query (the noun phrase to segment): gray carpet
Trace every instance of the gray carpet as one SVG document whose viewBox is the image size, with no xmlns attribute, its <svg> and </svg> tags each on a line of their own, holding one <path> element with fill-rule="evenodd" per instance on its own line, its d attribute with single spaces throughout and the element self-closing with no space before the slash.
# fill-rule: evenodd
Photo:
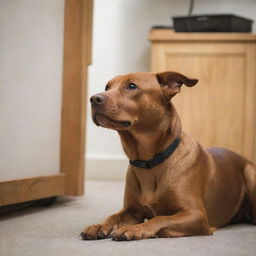
<svg viewBox="0 0 256 256">
<path fill-rule="evenodd" d="M 227 227 L 219 230 L 212 236 L 190 237 L 166 239 L 156 239 L 126 242 L 114 242 L 109 239 L 96 241 L 86 241 L 80 240 L 79 235 L 84 226 L 97 223 L 107 216 L 120 209 L 122 204 L 123 190 L 123 182 L 91 182 L 86 183 L 87 189 L 87 196 L 78 198 L 61 198 L 60 202 L 48 208 L 30 208 L 17 213 L 13 213 L 0 218 L 0 256 L 27 256 L 31 255 L 36 256 L 67 256 L 97 256 L 104 255 L 137 256 L 141 255 L 150 256 L 170 255 L 177 256 L 189 255 L 226 256 L 232 255 L 233 256 L 256 256 L 256 226 L 250 225 L 236 225 Z"/>
</svg>

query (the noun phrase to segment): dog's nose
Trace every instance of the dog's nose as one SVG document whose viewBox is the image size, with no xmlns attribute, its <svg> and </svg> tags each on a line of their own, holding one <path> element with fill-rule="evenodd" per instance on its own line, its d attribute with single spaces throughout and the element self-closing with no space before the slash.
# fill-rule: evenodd
<svg viewBox="0 0 256 256">
<path fill-rule="evenodd" d="M 105 102 L 106 96 L 105 96 L 101 94 L 95 94 L 97 95 L 93 95 L 90 99 L 90 103 L 93 105 L 97 105 L 102 104 Z"/>
</svg>

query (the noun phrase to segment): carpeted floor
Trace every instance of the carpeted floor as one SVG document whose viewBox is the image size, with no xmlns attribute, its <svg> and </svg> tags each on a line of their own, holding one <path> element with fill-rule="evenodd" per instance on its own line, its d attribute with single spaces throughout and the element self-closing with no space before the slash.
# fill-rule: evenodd
<svg viewBox="0 0 256 256">
<path fill-rule="evenodd" d="M 119 210 L 122 204 L 123 190 L 123 182 L 93 182 L 91 181 L 86 183 L 87 189 L 87 193 L 85 197 L 75 198 L 61 198 L 59 202 L 48 208 L 35 207 L 7 215 L 0 218 L 0 255 L 3 256 L 69 256 L 114 256 L 118 255 L 123 256 L 127 255 L 132 256 L 157 256 L 166 255 L 181 256 L 185 255 L 228 256 L 256 256 L 256 226 L 250 225 L 236 225 L 227 227 L 219 230 L 212 236 L 190 237 L 166 239 L 156 239 L 126 242 L 115 242 L 110 240 L 84 241 L 79 238 L 79 235 L 84 226 L 100 222 L 103 218 Z"/>
</svg>

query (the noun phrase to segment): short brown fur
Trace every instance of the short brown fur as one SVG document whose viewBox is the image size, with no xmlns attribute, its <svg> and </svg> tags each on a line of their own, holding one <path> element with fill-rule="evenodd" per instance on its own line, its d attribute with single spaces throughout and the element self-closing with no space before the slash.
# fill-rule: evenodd
<svg viewBox="0 0 256 256">
<path fill-rule="evenodd" d="M 149 160 L 158 153 L 166 149 L 178 136 L 181 140 L 179 146 L 171 156 L 160 164 L 150 169 L 139 168 L 130 165 L 127 172 L 123 210 L 109 217 L 100 224 L 87 227 L 81 234 L 84 240 L 111 238 L 116 241 L 141 239 L 157 237 L 177 237 L 199 235 L 212 235 L 215 229 L 232 223 L 245 222 L 256 224 L 256 173 L 254 165 L 243 157 L 229 150 L 220 148 L 213 148 L 203 149 L 197 141 L 183 132 L 181 128 L 181 122 L 171 100 L 180 90 L 182 84 L 191 87 L 197 83 L 197 79 L 190 79 L 176 72 L 164 72 L 162 73 L 135 73 L 116 77 L 107 83 L 106 92 L 94 95 L 91 99 L 93 120 L 98 125 L 115 130 L 119 133 L 124 150 L 129 159 Z"/>
</svg>

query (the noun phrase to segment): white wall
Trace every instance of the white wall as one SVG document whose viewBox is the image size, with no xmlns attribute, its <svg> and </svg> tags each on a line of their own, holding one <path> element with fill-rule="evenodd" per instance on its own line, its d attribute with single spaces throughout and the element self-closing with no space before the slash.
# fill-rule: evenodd
<svg viewBox="0 0 256 256">
<path fill-rule="evenodd" d="M 63 36 L 64 8 L 64 0 L 0 0 L 0 180 L 5 180 L 29 177 L 33 176 L 53 174 L 59 172 L 60 120 L 62 75 Z"/>
<path fill-rule="evenodd" d="M 140 71 L 149 71 L 150 57 L 150 44 L 147 39 L 148 33 L 151 26 L 158 24 L 167 25 L 171 24 L 170 16 L 181 15 L 186 15 L 188 11 L 189 0 L 98 0 L 94 0 L 94 16 L 93 39 L 93 63 L 89 70 L 89 95 L 103 91 L 106 83 L 109 79 L 118 74 Z M 90 106 L 88 106 L 87 135 L 87 178 L 123 178 L 128 161 L 123 153 L 117 133 L 113 131 L 97 127 L 92 122 L 90 116 Z M 209 13 L 232 13 L 250 18 L 256 20 L 256 0 L 195 0 L 194 14 Z"/>
</svg>

